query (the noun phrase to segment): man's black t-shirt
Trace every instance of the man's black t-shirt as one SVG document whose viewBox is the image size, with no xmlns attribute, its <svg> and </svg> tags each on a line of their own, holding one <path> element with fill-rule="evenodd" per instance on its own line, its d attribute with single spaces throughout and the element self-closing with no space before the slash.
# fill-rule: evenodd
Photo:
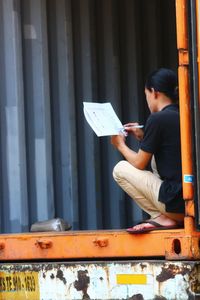
<svg viewBox="0 0 200 300">
<path fill-rule="evenodd" d="M 184 212 L 184 202 L 182 196 L 182 178 L 181 159 L 180 136 L 179 114 L 179 110 L 178 105 L 174 104 L 170 104 L 162 109 L 161 111 L 151 114 L 148 119 L 145 126 L 144 137 L 139 148 L 146 152 L 152 153 L 155 157 L 156 164 L 158 172 L 160 176 L 163 181 L 160 188 L 159 195 L 159 201 L 165 204 L 167 212 L 173 212 L 180 213 Z"/>
</svg>

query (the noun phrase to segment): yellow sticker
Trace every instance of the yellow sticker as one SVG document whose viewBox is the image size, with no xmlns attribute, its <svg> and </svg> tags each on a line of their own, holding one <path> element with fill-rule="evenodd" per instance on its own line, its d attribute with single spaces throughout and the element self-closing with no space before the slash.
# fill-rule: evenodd
<svg viewBox="0 0 200 300">
<path fill-rule="evenodd" d="M 39 288 L 38 277 L 38 273 L 36 272 L 32 272 L 28 271 L 26 272 L 0 272 L 0 300 L 23 300 L 27 299 L 32 300 L 39 300 L 40 298 Z"/>
<path fill-rule="evenodd" d="M 143 274 L 117 274 L 117 284 L 147 284 L 147 275 Z"/>
</svg>

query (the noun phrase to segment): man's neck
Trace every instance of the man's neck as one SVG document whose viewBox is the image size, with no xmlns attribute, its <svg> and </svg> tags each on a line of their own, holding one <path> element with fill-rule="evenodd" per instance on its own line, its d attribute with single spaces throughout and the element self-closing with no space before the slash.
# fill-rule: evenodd
<svg viewBox="0 0 200 300">
<path fill-rule="evenodd" d="M 173 104 L 171 100 L 172 99 L 170 99 L 166 97 L 166 98 L 159 101 L 158 102 L 158 107 L 157 105 L 158 110 L 156 111 L 160 111 L 167 106 L 171 104 Z"/>
</svg>

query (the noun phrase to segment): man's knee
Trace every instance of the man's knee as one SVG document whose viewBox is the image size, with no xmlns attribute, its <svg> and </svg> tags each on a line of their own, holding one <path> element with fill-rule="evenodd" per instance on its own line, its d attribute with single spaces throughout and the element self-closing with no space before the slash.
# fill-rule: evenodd
<svg viewBox="0 0 200 300">
<path fill-rule="evenodd" d="M 117 181 L 121 178 L 123 178 L 124 170 L 126 170 L 127 166 L 129 163 L 127 161 L 123 160 L 119 162 L 115 165 L 115 166 L 113 170 L 113 178 Z"/>
</svg>

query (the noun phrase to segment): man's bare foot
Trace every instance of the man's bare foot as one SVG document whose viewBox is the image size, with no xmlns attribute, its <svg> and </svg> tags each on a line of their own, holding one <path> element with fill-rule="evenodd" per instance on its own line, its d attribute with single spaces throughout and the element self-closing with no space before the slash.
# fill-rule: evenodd
<svg viewBox="0 0 200 300">
<path fill-rule="evenodd" d="M 136 225 L 131 228 L 127 229 L 128 232 L 133 233 L 137 233 L 150 231 L 154 230 L 167 229 L 180 228 L 180 223 L 179 223 L 174 220 L 173 220 L 162 214 L 161 215 L 155 218 L 151 219 L 145 221 L 140 223 L 141 224 Z"/>
</svg>

